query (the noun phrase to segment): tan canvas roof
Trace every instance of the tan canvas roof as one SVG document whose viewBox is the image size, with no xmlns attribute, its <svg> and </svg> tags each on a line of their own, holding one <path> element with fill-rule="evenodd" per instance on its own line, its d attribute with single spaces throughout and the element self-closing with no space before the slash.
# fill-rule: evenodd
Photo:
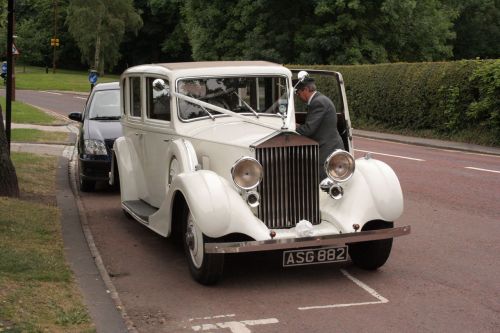
<svg viewBox="0 0 500 333">
<path fill-rule="evenodd" d="M 162 66 L 170 70 L 195 69 L 204 68 L 227 67 L 232 67 L 239 66 L 237 67 L 256 66 L 278 66 L 280 65 L 275 63 L 264 61 L 207 61 L 203 62 L 191 62 L 169 63 L 162 63 L 156 65 Z"/>
</svg>

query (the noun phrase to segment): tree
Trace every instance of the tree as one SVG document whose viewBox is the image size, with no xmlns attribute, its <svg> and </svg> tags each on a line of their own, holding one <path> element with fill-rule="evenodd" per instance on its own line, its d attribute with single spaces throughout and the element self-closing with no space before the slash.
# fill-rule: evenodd
<svg viewBox="0 0 500 333">
<path fill-rule="evenodd" d="M 295 32 L 307 19 L 307 13 L 312 12 L 309 1 L 299 0 L 293 2 L 265 0 L 256 1 L 248 0 L 240 0 L 234 1 L 229 4 L 223 0 L 210 1 L 196 0 L 189 0 L 184 2 L 182 9 L 184 24 L 193 51 L 193 59 L 198 60 L 262 59 L 280 62 L 293 62 L 295 52 L 294 41 Z"/>
<path fill-rule="evenodd" d="M 15 169 L 10 158 L 7 139 L 5 131 L 2 110 L 0 105 L 0 196 L 19 197 L 19 189 L 17 177 Z"/>
<path fill-rule="evenodd" d="M 68 26 L 68 30 L 75 40 L 82 54 L 82 60 L 103 74 L 105 68 L 112 69 L 116 64 L 120 58 L 119 47 L 124 37 L 125 31 L 137 32 L 142 25 L 142 21 L 139 14 L 135 9 L 132 0 L 70 0 L 66 22 Z"/>
<path fill-rule="evenodd" d="M 304 42 L 305 49 L 299 52 L 298 62 L 347 64 L 374 63 L 393 61 L 430 61 L 447 59 L 452 56 L 451 42 L 454 38 L 452 22 L 454 12 L 445 7 L 437 0 L 377 0 L 371 1 L 349 0 L 339 0 L 335 1 L 321 0 L 314 5 L 314 16 L 310 18 L 312 23 L 307 29 L 300 32 L 300 37 Z"/>
<path fill-rule="evenodd" d="M 119 69 L 124 69 L 132 65 L 148 63 L 187 61 L 192 60 L 191 55 L 191 48 L 186 34 L 182 25 L 182 20 L 180 11 L 182 0 L 135 0 L 134 2 L 137 10 L 141 12 L 141 16 L 144 23 L 142 27 L 136 35 L 130 32 L 125 34 L 121 49 L 123 56 L 119 65 Z"/>
<path fill-rule="evenodd" d="M 489 58 L 494 59 L 500 57 L 500 0 L 452 0 L 452 4 L 460 14 L 455 22 L 455 29 L 457 36 L 454 46 L 454 55 L 455 59 Z"/>
<path fill-rule="evenodd" d="M 193 50 L 193 58 L 197 60 L 241 59 L 265 59 L 279 62 L 308 64 L 315 63 L 325 64 L 332 63 L 341 64 L 374 63 L 393 61 L 430 61 L 446 59 L 452 57 L 452 41 L 454 37 L 452 21 L 456 12 L 441 4 L 440 0 L 375 0 L 371 1 L 351 0 L 319 0 L 315 1 L 299 0 L 293 2 L 265 0 L 236 0 L 230 4 L 222 0 L 208 2 L 200 0 L 186 0 L 183 6 L 182 11 L 187 33 Z"/>
</svg>

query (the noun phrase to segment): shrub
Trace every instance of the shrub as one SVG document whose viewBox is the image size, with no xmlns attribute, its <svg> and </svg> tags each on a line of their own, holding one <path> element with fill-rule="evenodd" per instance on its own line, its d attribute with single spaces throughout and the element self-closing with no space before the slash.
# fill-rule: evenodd
<svg viewBox="0 0 500 333">
<path fill-rule="evenodd" d="M 494 145 L 500 145 L 500 60 L 471 60 L 467 61 L 424 63 L 404 63 L 345 66 L 312 66 L 316 69 L 327 69 L 342 72 L 345 82 L 353 126 L 357 128 L 371 129 L 375 128 L 407 133 L 432 132 L 436 137 L 449 138 L 459 137 L 469 142 Z"/>
</svg>

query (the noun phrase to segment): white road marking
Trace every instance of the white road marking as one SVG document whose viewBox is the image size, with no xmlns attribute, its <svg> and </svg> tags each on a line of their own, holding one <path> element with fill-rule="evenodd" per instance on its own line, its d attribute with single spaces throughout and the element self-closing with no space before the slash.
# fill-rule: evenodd
<svg viewBox="0 0 500 333">
<path fill-rule="evenodd" d="M 216 319 L 230 317 L 235 317 L 235 314 L 226 314 L 224 315 L 219 315 L 203 317 L 191 318 L 190 317 L 189 321 L 202 320 Z"/>
<path fill-rule="evenodd" d="M 87 98 L 86 97 L 74 96 L 74 98 L 85 100 L 87 100 Z"/>
<path fill-rule="evenodd" d="M 387 156 L 392 157 L 398 158 L 411 160 L 418 161 L 426 161 L 422 159 L 408 157 L 396 155 L 387 154 L 383 153 L 381 153 L 370 151 L 355 149 L 354 149 L 355 151 L 369 153 L 377 155 Z"/>
<path fill-rule="evenodd" d="M 61 95 L 63 94 L 55 92 L 47 91 L 40 91 L 40 92 L 50 94 L 57 95 Z"/>
<path fill-rule="evenodd" d="M 336 304 L 315 306 L 301 307 L 297 308 L 300 310 L 310 310 L 317 309 L 334 308 L 347 307 L 364 305 L 381 304 L 388 303 L 389 300 L 382 296 L 376 291 L 361 281 L 350 275 L 346 270 L 342 269 L 340 271 L 349 279 L 364 290 L 368 292 L 372 296 L 379 300 L 378 301 L 355 303 Z"/>
<path fill-rule="evenodd" d="M 464 167 L 464 168 L 473 170 L 482 171 L 496 173 L 500 173 L 500 171 L 494 170 L 485 169 L 473 167 Z"/>
<path fill-rule="evenodd" d="M 229 329 L 233 333 L 251 333 L 251 330 L 246 326 L 266 325 L 279 323 L 279 320 L 275 318 L 269 318 L 265 319 L 251 320 L 238 321 L 234 321 L 212 324 L 203 324 L 190 327 L 196 332 L 201 331 L 215 330 L 224 329 Z"/>
</svg>

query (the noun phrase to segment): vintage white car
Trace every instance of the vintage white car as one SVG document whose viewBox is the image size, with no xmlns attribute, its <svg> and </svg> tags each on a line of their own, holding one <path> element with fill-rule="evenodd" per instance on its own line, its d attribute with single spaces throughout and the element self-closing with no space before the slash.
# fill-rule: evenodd
<svg viewBox="0 0 500 333">
<path fill-rule="evenodd" d="M 262 61 L 231 61 L 152 64 L 129 68 L 120 76 L 123 135 L 115 141 L 111 181 L 119 173 L 122 209 L 130 216 L 162 236 L 181 237 L 191 273 L 195 280 L 203 284 L 214 284 L 222 276 L 225 253 L 283 250 L 283 266 L 293 266 L 350 260 L 364 269 L 376 269 L 385 263 L 391 251 L 392 238 L 410 233 L 410 226 L 394 227 L 393 223 L 403 212 L 403 195 L 397 176 L 387 164 L 367 156 L 355 160 L 353 156 L 352 133 L 343 81 L 340 72 L 292 70 L 280 65 Z M 328 179 L 319 179 L 318 143 L 295 132 L 296 123 L 303 121 L 304 113 L 296 112 L 293 80 L 298 75 L 299 82 L 309 75 L 330 79 L 329 87 L 338 94 L 332 98 L 337 106 L 338 125 L 346 150 L 336 150 L 324 162 Z"/>
</svg>

